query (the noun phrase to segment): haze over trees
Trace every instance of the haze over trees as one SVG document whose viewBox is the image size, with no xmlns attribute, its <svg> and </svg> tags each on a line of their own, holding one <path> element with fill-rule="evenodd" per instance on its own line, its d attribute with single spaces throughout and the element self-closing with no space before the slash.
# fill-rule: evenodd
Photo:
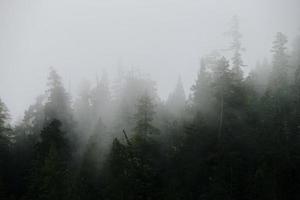
<svg viewBox="0 0 300 200">
<path fill-rule="evenodd" d="M 167 99 L 163 101 L 157 93 L 157 84 L 142 72 L 132 71 L 122 72 L 115 82 L 110 82 L 106 72 L 94 80 L 84 80 L 80 86 L 79 93 L 74 99 L 66 90 L 61 77 L 53 67 L 49 69 L 47 88 L 25 112 L 23 120 L 15 125 L 9 125 L 9 111 L 0 99 L 0 200 L 55 200 L 80 199 L 85 200 L 112 199 L 147 200 L 162 199 L 185 199 L 222 200 L 227 199 L 296 200 L 300 199 L 300 44 L 299 38 L 295 41 L 292 49 L 288 49 L 287 44 L 288 38 L 281 32 L 276 33 L 270 48 L 273 56 L 271 61 L 258 62 L 248 74 L 244 70 L 242 35 L 239 29 L 238 17 L 234 17 L 232 25 L 227 33 L 232 41 L 229 49 L 230 57 L 216 50 L 202 57 L 196 79 L 190 91 L 185 91 L 180 77 Z"/>
</svg>

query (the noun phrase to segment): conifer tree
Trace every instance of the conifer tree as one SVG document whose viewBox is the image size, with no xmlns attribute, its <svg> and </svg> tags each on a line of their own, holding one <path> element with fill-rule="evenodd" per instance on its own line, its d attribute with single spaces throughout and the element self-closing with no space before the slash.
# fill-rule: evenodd
<svg viewBox="0 0 300 200">
<path fill-rule="evenodd" d="M 230 48 L 230 49 L 233 53 L 233 55 L 231 59 L 232 61 L 232 70 L 238 79 L 242 79 L 243 78 L 243 74 L 242 67 L 244 66 L 242 58 L 242 51 L 244 51 L 244 49 L 242 46 L 241 42 L 242 34 L 241 34 L 239 29 L 240 29 L 239 21 L 237 16 L 235 16 L 232 18 L 232 22 L 230 30 L 226 33 L 232 38 L 232 42 Z"/>
<path fill-rule="evenodd" d="M 194 85 L 191 88 L 192 94 L 191 99 L 192 97 L 192 110 L 195 112 L 200 112 L 207 115 L 211 110 L 211 102 L 212 104 L 211 98 L 212 100 L 211 85 L 212 79 L 211 75 L 208 71 L 208 67 L 209 65 L 213 65 L 212 62 L 211 58 L 203 58 L 202 60 L 201 58 L 201 63 L 200 70 L 197 75 L 197 78 Z"/>
<path fill-rule="evenodd" d="M 48 85 L 49 89 L 47 91 L 48 96 L 48 100 L 45 106 L 45 114 L 46 122 L 52 121 L 53 119 L 57 119 L 61 121 L 63 125 L 63 129 L 65 127 L 69 129 L 70 129 L 73 122 L 72 115 L 72 109 L 71 109 L 69 96 L 65 90 L 63 86 L 61 78 L 57 72 L 52 68 L 51 67 L 48 79 Z"/>
<path fill-rule="evenodd" d="M 70 161 L 71 157 L 70 146 L 68 139 L 66 137 L 65 133 L 61 131 L 61 121 L 54 119 L 41 131 L 41 141 L 37 144 L 36 149 L 36 162 L 35 167 L 33 173 L 31 177 L 31 182 L 29 191 L 28 198 L 33 199 L 57 199 L 59 200 L 68 199 L 70 194 Z"/>
<path fill-rule="evenodd" d="M 100 157 L 102 156 L 100 148 L 99 134 L 95 134 L 91 135 L 87 145 L 86 144 L 86 149 L 84 153 L 83 158 L 78 176 L 77 185 L 77 189 L 76 193 L 78 193 L 79 199 L 86 199 L 88 200 L 97 199 L 101 197 L 100 173 L 99 175 L 100 169 Z"/>
<path fill-rule="evenodd" d="M 10 129 L 8 125 L 8 111 L 5 105 L 0 98 L 0 198 L 2 197 L 3 199 L 8 198 L 8 192 L 9 174 L 10 155 L 10 140 L 8 132 Z"/>
<path fill-rule="evenodd" d="M 142 96 L 139 100 L 137 107 L 137 113 L 135 114 L 136 124 L 135 128 L 134 129 L 136 133 L 144 136 L 149 136 L 149 135 L 158 133 L 158 131 L 152 124 L 155 112 L 154 110 L 154 106 L 152 102 L 151 98 L 146 92 L 146 94 Z"/>
</svg>

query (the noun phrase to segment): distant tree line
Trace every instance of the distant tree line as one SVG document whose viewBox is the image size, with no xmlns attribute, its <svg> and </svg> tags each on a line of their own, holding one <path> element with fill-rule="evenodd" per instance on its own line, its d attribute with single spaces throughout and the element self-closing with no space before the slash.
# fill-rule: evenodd
<svg viewBox="0 0 300 200">
<path fill-rule="evenodd" d="M 50 69 L 46 93 L 37 98 L 35 103 L 26 110 L 23 120 L 14 126 L 10 126 L 8 110 L 0 100 L 0 199 L 6 200 L 86 200 L 107 199 L 150 200 L 154 199 L 221 200 L 227 199 L 262 200 L 300 200 L 300 39 L 296 40 L 291 51 L 287 51 L 287 38 L 283 33 L 277 33 L 272 48 L 272 63 L 261 62 L 246 76 L 243 71 L 241 36 L 238 29 L 238 22 L 235 20 L 229 35 L 233 41 L 230 49 L 233 55 L 231 61 L 216 52 L 202 58 L 200 70 L 187 99 L 180 78 L 175 88 L 166 101 L 161 101 L 156 93 L 155 83 L 148 78 L 132 71 L 127 73 L 122 72 L 110 86 L 106 73 L 93 85 L 86 81 L 81 85 L 79 95 L 73 102 L 63 86 L 61 78 L 54 69 Z"/>
</svg>

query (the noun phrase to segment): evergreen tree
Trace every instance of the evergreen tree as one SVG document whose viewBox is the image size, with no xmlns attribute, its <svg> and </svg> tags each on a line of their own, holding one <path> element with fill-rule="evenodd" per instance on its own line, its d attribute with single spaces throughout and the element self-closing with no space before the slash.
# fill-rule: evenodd
<svg viewBox="0 0 300 200">
<path fill-rule="evenodd" d="M 43 128 L 43 127 L 45 120 L 45 95 L 41 95 L 37 97 L 36 100 L 35 104 L 29 106 L 29 108 L 25 111 L 23 121 L 21 125 L 24 130 L 26 134 L 27 135 L 31 135 L 38 139 L 40 133 Z"/>
<path fill-rule="evenodd" d="M 4 198 L 2 199 L 8 198 L 8 194 L 9 177 L 10 170 L 9 172 L 10 160 L 10 143 L 9 131 L 10 129 L 8 123 L 8 111 L 5 105 L 0 98 L 0 198 Z"/>
<path fill-rule="evenodd" d="M 286 46 L 287 40 L 286 36 L 281 33 L 277 33 L 273 46 L 272 50 L 273 54 L 273 67 L 268 87 L 264 98 L 268 111 L 273 113 L 266 113 L 267 115 L 271 114 L 270 123 L 277 122 L 276 124 L 282 127 L 283 123 L 282 122 L 286 123 L 288 113 L 290 108 L 289 106 L 290 94 L 291 94 L 289 86 L 288 75 L 289 68 L 288 67 L 288 57 L 286 51 Z"/>
<path fill-rule="evenodd" d="M 144 77 L 137 71 L 130 71 L 125 77 L 124 83 L 119 95 L 118 101 L 115 102 L 116 108 L 116 114 L 115 121 L 116 133 L 123 129 L 127 130 L 131 130 L 134 128 L 135 124 L 134 114 L 136 113 L 136 106 L 140 98 L 146 91 L 153 101 L 158 101 L 158 97 L 156 93 L 155 84 L 153 81 L 146 77 Z"/>
<path fill-rule="evenodd" d="M 70 129 L 71 129 L 73 123 L 72 114 L 72 110 L 70 104 L 70 100 L 68 95 L 64 88 L 62 83 L 61 78 L 57 72 L 52 68 L 51 67 L 50 72 L 48 79 L 48 84 L 49 88 L 47 91 L 48 96 L 48 100 L 46 103 L 45 108 L 45 112 L 46 122 L 52 121 L 53 119 L 57 119 L 61 121 L 63 125 L 63 128 Z"/>
<path fill-rule="evenodd" d="M 212 102 L 211 83 L 212 80 L 211 75 L 208 71 L 208 66 L 211 66 L 215 64 L 215 55 L 213 55 L 206 58 L 202 59 L 201 60 L 201 67 L 199 72 L 195 83 L 191 88 L 192 94 L 191 98 L 192 102 L 192 110 L 195 112 L 200 112 L 206 115 L 209 114 L 212 108 Z"/>
<path fill-rule="evenodd" d="M 41 141 L 37 144 L 36 149 L 36 162 L 34 170 L 31 179 L 31 183 L 28 196 L 29 199 L 59 199 L 70 199 L 70 161 L 71 157 L 70 146 L 68 139 L 66 137 L 65 133 L 61 131 L 61 121 L 54 119 L 41 131 Z"/>
<path fill-rule="evenodd" d="M 278 32 L 273 43 L 273 46 L 271 51 L 273 52 L 273 70 L 271 76 L 271 83 L 272 87 L 278 88 L 282 86 L 284 87 L 286 83 L 287 85 L 288 79 L 287 81 L 288 76 L 287 75 L 289 70 L 288 67 L 288 56 L 286 50 L 287 49 L 286 45 L 287 41 L 287 37 L 283 34 L 279 32 Z"/>
<path fill-rule="evenodd" d="M 215 103 L 216 101 L 216 108 L 219 109 L 217 118 L 218 120 L 218 133 L 219 137 L 222 137 L 223 128 L 224 114 L 224 110 L 226 110 L 226 104 L 227 102 L 226 95 L 228 95 L 227 90 L 230 86 L 230 75 L 229 64 L 225 57 L 223 57 L 219 60 L 218 60 L 217 64 L 213 70 L 213 76 L 212 89 L 214 93 L 214 97 L 216 98 Z"/>
<path fill-rule="evenodd" d="M 90 138 L 83 156 L 83 158 L 78 176 L 77 185 L 77 189 L 76 193 L 78 193 L 79 199 L 85 199 L 89 200 L 94 199 L 100 199 L 101 197 L 100 173 L 101 158 L 100 141 L 99 142 L 100 134 L 96 133 L 89 137 Z"/>
<path fill-rule="evenodd" d="M 146 93 L 146 94 L 142 96 L 139 100 L 137 107 L 137 113 L 135 114 L 136 124 L 135 128 L 134 129 L 136 133 L 142 135 L 147 136 L 158 133 L 158 131 L 152 124 L 153 118 L 155 113 L 153 104 L 150 96 Z"/>
<path fill-rule="evenodd" d="M 160 132 L 152 123 L 155 114 L 154 107 L 150 96 L 146 92 L 139 100 L 137 107 L 137 113 L 135 114 L 136 124 L 134 131 L 135 133 L 130 143 L 128 143 L 128 153 L 130 161 L 129 165 L 131 166 L 131 177 L 130 182 L 135 190 L 135 194 L 132 194 L 134 198 L 132 199 L 156 199 L 160 197 L 159 187 L 161 183 L 159 175 L 161 168 L 159 165 L 160 160 L 159 145 L 153 137 Z"/>
<path fill-rule="evenodd" d="M 241 41 L 242 35 L 239 30 L 240 28 L 239 21 L 237 16 L 234 16 L 232 20 L 232 23 L 231 28 L 227 33 L 232 39 L 232 41 L 230 49 L 233 53 L 233 55 L 231 59 L 232 61 L 232 69 L 233 73 L 235 73 L 237 78 L 240 79 L 244 78 L 243 77 L 243 73 L 242 68 L 244 66 L 241 53 L 245 50 L 244 49 L 242 46 Z"/>
<path fill-rule="evenodd" d="M 2 101 L 0 98 L 0 132 L 3 136 L 6 130 L 7 131 L 9 129 L 8 126 L 8 118 L 9 120 L 8 110 L 6 106 Z"/>
<path fill-rule="evenodd" d="M 73 150 L 77 149 L 79 141 L 78 140 L 80 133 L 75 133 L 75 123 L 73 117 L 73 111 L 71 105 L 69 94 L 65 90 L 63 86 L 61 78 L 57 72 L 51 67 L 50 72 L 48 79 L 48 85 L 49 89 L 47 91 L 48 99 L 45 105 L 45 120 L 44 125 L 49 123 L 55 119 L 60 121 L 62 125 L 62 131 L 66 133 L 68 137 L 71 141 L 70 143 Z"/>
<path fill-rule="evenodd" d="M 108 196 L 108 199 L 133 199 L 130 195 L 130 193 L 134 193 L 134 188 L 132 188 L 132 186 L 129 181 L 130 180 L 132 175 L 131 172 L 130 161 L 129 163 L 130 158 L 128 153 L 129 153 L 125 145 L 123 145 L 116 137 L 113 141 L 110 153 L 106 164 L 104 168 L 102 177 L 104 177 L 107 181 L 108 186 L 107 187 L 105 196 Z"/>
</svg>

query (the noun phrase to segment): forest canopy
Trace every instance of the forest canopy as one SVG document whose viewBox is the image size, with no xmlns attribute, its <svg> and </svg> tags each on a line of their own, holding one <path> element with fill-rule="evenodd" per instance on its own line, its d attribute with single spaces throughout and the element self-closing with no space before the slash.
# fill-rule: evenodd
<svg viewBox="0 0 300 200">
<path fill-rule="evenodd" d="M 274 40 L 271 46 L 272 59 L 259 62 L 248 74 L 243 57 L 244 51 L 238 18 L 234 17 L 231 26 L 226 34 L 230 39 L 229 56 L 221 51 L 215 51 L 203 56 L 194 83 L 189 91 L 184 90 L 183 81 L 180 77 L 166 100 L 162 100 L 157 93 L 157 83 L 141 72 L 132 70 L 120 73 L 114 82 L 110 82 L 106 73 L 95 80 L 85 81 L 80 85 L 78 95 L 74 98 L 65 87 L 61 76 L 54 67 L 49 68 L 47 87 L 25 111 L 23 119 L 15 124 L 10 124 L 9 110 L 0 99 L 0 199 L 17 200 L 117 199 L 143 200 L 158 199 L 201 199 L 206 200 L 227 199 L 300 200 L 300 40 L 295 40 L 293 48 L 288 49 L 286 34 L 279 32 L 274 35 Z"/>
</svg>

